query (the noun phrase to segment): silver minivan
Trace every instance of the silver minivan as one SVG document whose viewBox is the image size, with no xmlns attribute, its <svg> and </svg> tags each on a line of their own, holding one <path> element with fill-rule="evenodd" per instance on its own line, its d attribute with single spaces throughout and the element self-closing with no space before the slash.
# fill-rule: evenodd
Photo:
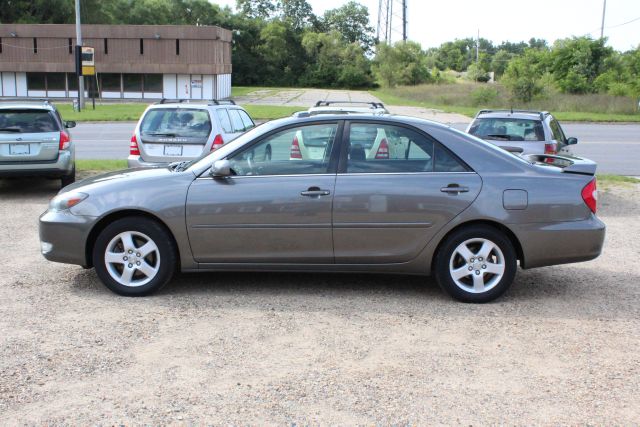
<svg viewBox="0 0 640 427">
<path fill-rule="evenodd" d="M 76 123 L 72 121 L 63 121 L 56 107 L 47 100 L 22 100 L 0 101 L 0 177 L 27 176 L 42 176 L 61 179 L 61 183 L 63 187 L 75 182 L 75 148 L 67 129 L 75 127 Z"/>
<path fill-rule="evenodd" d="M 219 148 L 256 125 L 245 110 L 231 101 L 207 100 L 209 101 L 183 100 L 171 101 L 163 100 L 158 103 L 150 105 L 143 114 L 136 127 L 130 142 L 130 153 L 128 160 L 128 167 L 140 167 L 194 159 Z"/>
</svg>

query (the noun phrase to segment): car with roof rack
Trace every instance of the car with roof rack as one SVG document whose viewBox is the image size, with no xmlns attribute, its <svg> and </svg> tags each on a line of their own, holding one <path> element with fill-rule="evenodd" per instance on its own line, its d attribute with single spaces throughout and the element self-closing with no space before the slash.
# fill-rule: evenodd
<svg viewBox="0 0 640 427">
<path fill-rule="evenodd" d="M 306 117 L 321 114 L 338 114 L 357 113 L 379 115 L 390 114 L 382 102 L 358 101 L 317 101 L 315 105 L 307 110 L 294 113 L 294 116 L 299 117 Z"/>
<path fill-rule="evenodd" d="M 64 121 L 54 104 L 45 99 L 31 99 L 26 100 L 14 99 L 0 101 L 0 177 L 33 176 L 41 176 L 60 179 L 62 187 L 75 182 L 75 147 L 68 129 L 75 127 L 76 123 L 72 121 Z"/>
<path fill-rule="evenodd" d="M 497 110 L 484 109 L 479 111 L 467 128 L 466 132 L 470 134 L 490 142 L 507 150 L 524 154 L 572 154 L 571 146 L 577 144 L 578 140 L 574 137 L 567 138 L 558 120 L 550 113 L 546 111 L 511 109 Z"/>
<path fill-rule="evenodd" d="M 164 99 L 147 107 L 137 124 L 130 142 L 129 167 L 141 167 L 194 159 L 219 148 L 255 126 L 254 121 L 246 111 L 232 100 L 215 100 Z"/>
</svg>

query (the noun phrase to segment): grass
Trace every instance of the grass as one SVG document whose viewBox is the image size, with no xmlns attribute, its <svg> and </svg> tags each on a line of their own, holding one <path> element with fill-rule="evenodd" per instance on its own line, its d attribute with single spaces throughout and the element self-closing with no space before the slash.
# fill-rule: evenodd
<svg viewBox="0 0 640 427">
<path fill-rule="evenodd" d="M 76 169 L 79 171 L 108 171 L 119 170 L 128 168 L 127 160 L 99 160 L 81 159 L 77 159 L 76 162 Z"/>
<path fill-rule="evenodd" d="M 597 174 L 597 182 L 598 186 L 606 187 L 611 186 L 621 185 L 625 186 L 632 185 L 636 185 L 640 184 L 640 179 L 635 178 L 626 176 L 609 174 Z"/>
<path fill-rule="evenodd" d="M 96 105 L 96 110 L 92 110 L 90 104 L 81 112 L 73 111 L 71 104 L 56 103 L 57 106 L 64 120 L 70 120 L 79 122 L 88 121 L 137 121 L 144 111 L 148 104 L 144 103 L 110 104 L 106 104 Z M 294 112 L 302 110 L 304 108 L 298 107 L 271 105 L 262 105 L 248 104 L 243 106 L 254 120 L 269 120 L 289 116 Z"/>
<path fill-rule="evenodd" d="M 430 108 L 461 114 L 472 118 L 480 108 L 514 108 L 540 110 L 545 110 L 553 112 L 559 120 L 568 121 L 621 122 L 640 122 L 640 115 L 636 111 L 636 100 L 629 97 L 618 97 L 600 94 L 576 95 L 553 93 L 529 103 L 517 103 L 512 101 L 507 89 L 498 84 L 484 84 L 467 82 L 435 85 L 434 84 L 380 89 L 369 91 L 388 105 L 403 105 Z"/>
</svg>

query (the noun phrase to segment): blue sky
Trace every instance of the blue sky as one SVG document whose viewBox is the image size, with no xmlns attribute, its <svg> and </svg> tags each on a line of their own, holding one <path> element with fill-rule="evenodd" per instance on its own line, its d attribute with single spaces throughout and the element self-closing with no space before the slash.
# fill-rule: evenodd
<svg viewBox="0 0 640 427">
<path fill-rule="evenodd" d="M 408 0 L 408 34 L 410 39 L 420 42 L 424 48 L 438 46 L 442 43 L 456 38 L 475 37 L 480 29 L 480 36 L 494 42 L 527 40 L 532 37 L 543 38 L 549 41 L 572 36 L 589 34 L 595 38 L 599 37 L 603 5 L 603 0 L 451 0 L 447 1 L 419 0 Z M 605 36 L 609 37 L 609 45 L 620 51 L 631 49 L 640 45 L 640 0 L 607 0 L 607 8 L 605 20 Z M 341 6 L 346 1 L 338 0 L 308 0 L 314 9 L 314 13 L 321 15 L 325 10 Z M 369 8 L 372 25 L 375 29 L 379 0 L 359 0 Z M 216 4 L 235 6 L 235 0 L 212 0 Z M 632 21 L 625 25 L 620 25 Z"/>
</svg>

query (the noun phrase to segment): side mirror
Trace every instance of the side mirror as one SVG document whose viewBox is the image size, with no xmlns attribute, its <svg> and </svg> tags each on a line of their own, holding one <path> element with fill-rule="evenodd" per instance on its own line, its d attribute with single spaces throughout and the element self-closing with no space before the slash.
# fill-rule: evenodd
<svg viewBox="0 0 640 427">
<path fill-rule="evenodd" d="M 76 127 L 76 122 L 74 121 L 65 121 L 64 123 L 64 127 L 67 128 L 72 128 Z"/>
<path fill-rule="evenodd" d="M 213 163 L 210 172 L 210 176 L 215 177 L 225 177 L 231 175 L 231 163 L 227 160 L 218 160 Z"/>
<path fill-rule="evenodd" d="M 566 143 L 568 145 L 574 145 L 578 143 L 578 139 L 574 137 L 568 137 Z"/>
</svg>

